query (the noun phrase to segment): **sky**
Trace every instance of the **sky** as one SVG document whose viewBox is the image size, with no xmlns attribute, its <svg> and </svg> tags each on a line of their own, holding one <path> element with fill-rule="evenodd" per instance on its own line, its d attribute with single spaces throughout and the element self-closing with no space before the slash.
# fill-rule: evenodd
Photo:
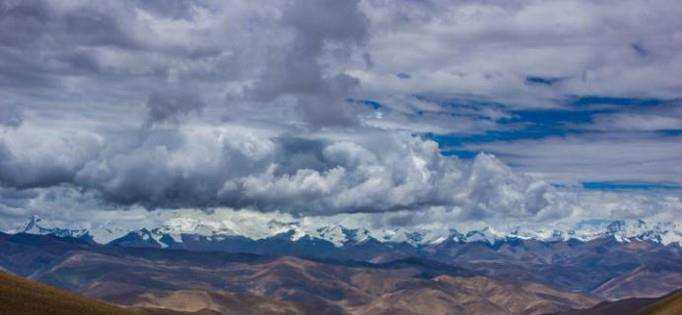
<svg viewBox="0 0 682 315">
<path fill-rule="evenodd" d="M 682 215 L 682 18 L 682 3 L 676 0 L 559 1 L 431 0 L 210 1 L 156 0 L 90 1 L 2 0 L 0 10 L 0 229 L 11 229 L 34 213 L 64 223 L 140 225 L 174 213 L 194 218 L 219 214 L 255 221 L 293 220 L 393 227 L 490 224 L 549 225 L 592 219 L 672 220 Z"/>
</svg>

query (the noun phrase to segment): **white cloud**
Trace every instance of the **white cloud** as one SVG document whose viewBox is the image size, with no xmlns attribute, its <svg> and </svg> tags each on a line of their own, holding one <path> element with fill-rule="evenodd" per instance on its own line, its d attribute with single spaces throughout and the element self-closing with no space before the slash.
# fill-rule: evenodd
<svg viewBox="0 0 682 315">
<path fill-rule="evenodd" d="M 682 107 L 678 101 L 664 103 L 652 108 L 639 109 L 635 110 L 616 110 L 610 113 L 598 114 L 594 116 L 591 123 L 578 125 L 573 127 L 584 129 L 609 132 L 618 131 L 650 131 L 679 130 L 682 126 Z"/>
<path fill-rule="evenodd" d="M 516 217 L 534 216 L 544 205 L 544 196 L 548 185 L 514 173 L 492 156 L 481 154 L 471 164 L 454 158 L 442 156 L 436 143 L 404 133 L 374 131 L 371 135 L 339 132 L 310 137 L 299 137 L 251 127 L 223 127 L 187 124 L 177 129 L 141 129 L 143 133 L 131 138 L 127 132 L 96 133 L 83 131 L 53 130 L 48 134 L 29 123 L 0 135 L 3 151 L 1 163 L 2 181 L 6 187 L 33 188 L 67 185 L 93 192 L 108 202 L 125 205 L 141 205 L 151 208 L 213 207 L 217 206 L 252 207 L 265 211 L 287 211 L 296 213 L 328 215 L 341 212 L 414 210 L 432 206 L 463 207 L 471 217 L 486 217 L 500 213 Z"/>
<path fill-rule="evenodd" d="M 450 1 L 410 2 L 398 4 L 370 0 L 365 3 L 366 12 L 372 22 L 371 32 L 373 36 L 369 46 L 374 62 L 373 69 L 354 71 L 367 89 L 379 92 L 435 92 L 483 95 L 522 107 L 535 106 L 558 106 L 550 100 L 568 95 L 601 95 L 672 98 L 679 96 L 680 81 L 676 76 L 682 66 L 682 60 L 676 52 L 679 48 L 680 22 L 677 18 L 682 9 L 678 2 L 666 1 L 654 3 L 634 1 L 542 1 L 504 2 L 464 1 L 454 4 Z M 564 79 L 551 86 L 529 86 L 524 83 L 526 75 Z M 401 80 L 394 77 L 397 72 L 409 73 L 412 80 Z"/>
<path fill-rule="evenodd" d="M 499 155 L 503 160 L 512 165 L 520 172 L 526 172 L 549 181 L 576 184 L 583 181 L 668 182 L 681 183 L 682 169 L 679 162 L 682 151 L 682 143 L 675 137 L 644 136 L 628 133 L 619 135 L 610 134 L 604 135 L 596 135 L 590 134 L 582 136 L 552 137 L 536 140 L 521 140 L 512 142 L 500 141 L 477 144 L 468 144 L 464 147 L 470 150 L 492 152 Z"/>
</svg>

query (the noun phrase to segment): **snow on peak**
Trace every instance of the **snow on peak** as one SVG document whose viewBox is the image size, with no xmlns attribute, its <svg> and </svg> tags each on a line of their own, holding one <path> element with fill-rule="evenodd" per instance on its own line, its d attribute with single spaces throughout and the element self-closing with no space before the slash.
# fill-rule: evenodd
<svg viewBox="0 0 682 315">
<path fill-rule="evenodd" d="M 200 220 L 195 218 L 183 217 L 175 217 L 177 218 L 172 218 L 166 221 L 159 227 L 153 230 L 156 234 L 167 234 L 176 242 L 182 242 L 182 234 L 191 234 L 212 237 L 218 236 L 237 235 L 235 232 L 220 221 L 204 220 Z"/>
<path fill-rule="evenodd" d="M 60 237 L 69 237 L 78 238 L 84 236 L 88 234 L 88 230 L 81 227 L 59 227 L 58 224 L 48 221 L 37 215 L 32 215 L 28 220 L 21 232 L 29 234 L 46 235 L 52 235 Z"/>
<path fill-rule="evenodd" d="M 327 240 L 333 244 L 338 247 L 343 246 L 349 239 L 348 235 L 343 227 L 339 225 L 333 225 L 331 226 L 325 226 L 320 228 L 316 230 L 316 237 Z"/>
<path fill-rule="evenodd" d="M 362 244 L 370 240 L 388 243 L 406 243 L 416 247 L 421 246 L 437 245 L 447 241 L 462 242 L 483 242 L 491 244 L 510 238 L 527 240 L 552 241 L 566 241 L 572 239 L 588 241 L 600 238 L 610 237 L 619 242 L 648 241 L 664 244 L 682 244 L 682 228 L 679 224 L 671 222 L 652 223 L 641 220 L 585 220 L 564 228 L 538 227 L 519 227 L 503 230 L 490 226 L 479 226 L 474 229 L 440 229 L 424 227 L 415 228 L 405 227 L 383 228 L 350 228 L 339 223 L 314 224 L 292 220 L 280 220 L 254 221 L 248 218 L 174 217 L 150 226 L 132 230 L 107 222 L 85 228 L 77 224 L 65 225 L 58 221 L 53 222 L 35 215 L 28 218 L 27 223 L 17 231 L 31 234 L 52 235 L 63 237 L 80 237 L 88 235 L 97 243 L 104 244 L 121 237 L 134 230 L 142 239 L 155 241 L 162 247 L 168 247 L 162 240 L 164 236 L 172 238 L 175 243 L 183 242 L 182 234 L 203 236 L 208 240 L 223 240 L 227 236 L 239 236 L 255 240 L 278 236 L 287 236 L 292 242 L 307 238 L 321 239 L 328 241 L 337 247 Z"/>
<path fill-rule="evenodd" d="M 482 241 L 491 244 L 495 243 L 498 240 L 504 239 L 506 236 L 504 233 L 497 231 L 491 227 L 486 227 L 480 230 L 474 230 L 470 231 L 465 234 L 466 240 L 467 242 L 471 242 Z"/>
</svg>

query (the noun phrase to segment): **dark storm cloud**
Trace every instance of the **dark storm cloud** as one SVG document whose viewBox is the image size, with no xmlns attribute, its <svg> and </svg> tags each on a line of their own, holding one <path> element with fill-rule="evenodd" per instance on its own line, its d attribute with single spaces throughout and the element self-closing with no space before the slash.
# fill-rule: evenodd
<svg viewBox="0 0 682 315">
<path fill-rule="evenodd" d="M 161 122 L 178 122 L 182 117 L 187 115 L 192 112 L 199 112 L 207 105 L 197 93 L 186 86 L 174 86 L 176 87 L 166 89 L 152 93 L 149 97 L 146 104 L 148 111 L 147 123 L 151 124 Z"/>
<path fill-rule="evenodd" d="M 282 151 L 286 153 L 277 156 L 278 164 L 283 167 L 277 173 L 282 174 L 294 175 L 299 169 L 309 169 L 321 172 L 331 169 L 334 165 L 325 159 L 323 152 L 324 148 L 328 145 L 324 140 L 316 139 L 308 139 L 291 136 L 283 136 L 277 138 L 277 142 Z"/>
<path fill-rule="evenodd" d="M 136 0 L 135 3 L 147 11 L 161 16 L 176 19 L 185 19 L 189 20 L 193 17 L 195 1 L 187 0 Z"/>
<path fill-rule="evenodd" d="M 30 200 L 37 197 L 38 193 L 32 190 L 19 190 L 11 188 L 7 189 L 0 187 L 0 205 L 16 208 L 26 207 Z"/>
<path fill-rule="evenodd" d="M 63 41 L 85 46 L 113 46 L 123 48 L 137 48 L 140 46 L 126 27 L 125 15 L 117 16 L 106 11 L 106 8 L 90 7 L 86 7 L 78 10 L 68 12 L 61 18 L 59 27 L 63 27 Z"/>
<path fill-rule="evenodd" d="M 208 137 L 204 134 L 186 134 L 176 130 L 155 130 L 141 141 L 133 144 L 98 160 L 88 161 L 83 168 L 75 172 L 69 184 L 98 190 L 110 202 L 129 205 L 140 204 L 151 209 L 162 207 L 168 208 L 226 206 L 237 207 L 254 207 L 264 210 L 284 209 L 302 211 L 294 208 L 291 198 L 284 196 L 255 196 L 248 191 L 261 187 L 246 187 L 261 181 L 280 178 L 285 181 L 302 171 L 323 174 L 337 165 L 324 156 L 323 150 L 330 145 L 324 141 L 287 136 L 282 136 L 267 140 L 245 141 L 223 135 L 219 138 Z M 312 202 L 321 196 L 314 194 L 296 203 Z M 262 146 L 263 152 L 254 153 L 250 146 Z M 295 190 L 300 188 L 290 187 Z"/>
<path fill-rule="evenodd" d="M 128 23 L 132 12 L 123 8 L 110 8 L 106 4 L 98 5 L 94 3 L 71 7 L 59 2 L 31 0 L 29 1 L 5 1 L 0 4 L 0 42 L 0 86 L 28 90 L 35 93 L 37 89 L 64 89 L 64 81 L 67 76 L 95 74 L 99 74 L 97 63 L 86 50 L 101 47 L 120 49 L 141 49 L 142 46 L 133 35 Z"/>
<path fill-rule="evenodd" d="M 148 90 L 164 89 L 172 65 L 189 65 L 187 70 L 193 74 L 183 79 L 195 81 L 215 76 L 211 72 L 225 70 L 205 64 L 207 58 L 214 58 L 221 53 L 220 43 L 213 44 L 214 40 L 197 39 L 196 43 L 183 40 L 173 42 L 159 37 L 173 37 L 174 33 L 161 29 L 153 29 L 148 23 L 155 20 L 145 18 L 143 12 L 148 12 L 163 19 L 191 18 L 195 12 L 193 2 L 183 1 L 128 1 L 102 2 L 98 1 L 71 3 L 66 2 L 30 0 L 26 1 L 3 1 L 0 5 L 0 60 L 0 87 L 6 87 L 7 93 L 18 92 L 22 96 L 39 93 L 44 100 L 61 97 L 68 94 L 83 100 L 101 101 L 108 97 L 123 101 L 143 101 L 149 94 Z M 190 68 L 197 59 L 204 62 Z"/>
<path fill-rule="evenodd" d="M 44 48 L 48 45 L 54 45 L 62 50 L 78 46 L 110 46 L 124 48 L 132 48 L 141 47 L 140 43 L 135 39 L 127 19 L 131 18 L 133 13 L 131 7 L 121 6 L 114 6 L 96 2 L 79 5 L 67 6 L 62 3 L 37 0 L 29 0 L 27 1 L 5 1 L 0 4 L 0 23 L 5 31 L 0 34 L 0 41 L 3 47 L 23 47 Z M 66 45 L 61 47 L 57 45 Z"/>
<path fill-rule="evenodd" d="M 101 161 L 91 161 L 75 175 L 73 184 L 99 190 L 108 201 L 120 204 L 140 204 L 151 209 L 162 207 L 168 208 L 225 206 L 238 207 L 254 207 L 264 210 L 273 210 L 281 208 L 300 211 L 284 201 L 275 202 L 276 197 L 266 204 L 263 197 L 249 196 L 248 180 L 259 180 L 257 176 L 271 176 L 287 178 L 302 170 L 314 170 L 322 174 L 332 168 L 321 152 L 326 145 L 322 141 L 285 136 L 257 142 L 228 139 L 205 138 L 203 134 L 185 134 L 175 130 L 160 130 L 154 132 L 141 143 L 117 152 Z M 246 146 L 265 145 L 265 152 L 255 155 Z M 313 196 L 298 202 L 312 202 Z"/>
<path fill-rule="evenodd" d="M 68 90 L 69 97 L 98 102 L 104 99 L 132 102 L 145 102 L 150 114 L 149 121 L 164 120 L 210 104 L 204 101 L 181 104 L 195 95 L 214 100 L 225 92 L 215 88 L 221 82 L 255 82 L 246 91 L 246 99 L 258 102 L 263 107 L 293 107 L 304 122 L 317 127 L 350 123 L 355 118 L 342 100 L 359 85 L 359 80 L 343 72 L 337 66 L 346 62 L 368 39 L 368 20 L 359 7 L 359 1 L 294 1 L 275 3 L 262 8 L 239 2 L 215 4 L 179 1 L 132 1 L 67 3 L 46 1 L 4 2 L 0 8 L 0 25 L 9 31 L 0 33 L 0 86 L 11 87 L 7 92 L 56 94 L 63 97 Z M 165 97 L 167 81 L 190 82 L 194 94 L 170 91 Z M 210 12 L 211 24 L 201 25 L 195 18 L 199 12 Z M 228 93 L 230 100 L 243 100 L 238 91 L 235 95 Z M 282 13 L 277 19 L 269 16 L 274 9 Z M 285 101 L 285 97 L 294 97 L 294 103 Z"/>
<path fill-rule="evenodd" d="M 35 139 L 30 149 L 21 145 L 31 136 L 25 128 L 14 131 L 19 142 L 3 143 L 0 147 L 0 181 L 6 189 L 25 189 L 58 186 L 66 186 L 94 192 L 109 203 L 128 206 L 139 205 L 149 208 L 217 207 L 252 208 L 264 211 L 282 210 L 302 214 L 326 214 L 361 211 L 386 211 L 448 205 L 466 205 L 481 215 L 492 213 L 491 207 L 517 215 L 531 215 L 537 211 L 535 205 L 545 186 L 514 175 L 491 156 L 478 158 L 471 169 L 457 160 L 443 157 L 434 142 L 406 135 L 372 137 L 365 139 L 304 138 L 287 134 L 270 137 L 253 137 L 248 129 L 233 131 L 206 130 L 184 127 L 171 129 L 150 129 L 139 133 L 137 141 L 115 142 L 115 138 L 107 139 L 82 137 L 76 141 L 57 135 Z M 526 201 L 527 195 L 532 195 L 532 205 Z"/>
<path fill-rule="evenodd" d="M 46 2 L 38 0 L 30 0 L 17 2 L 3 1 L 0 5 L 0 26 L 3 30 L 0 34 L 0 43 L 4 46 L 14 47 L 19 46 L 26 46 L 38 40 L 48 29 L 48 24 L 52 16 L 51 10 Z"/>
<path fill-rule="evenodd" d="M 283 50 L 270 55 L 265 69 L 248 96 L 259 101 L 272 101 L 281 96 L 291 95 L 297 98 L 298 103 L 308 121 L 317 126 L 347 124 L 352 119 L 343 100 L 359 83 L 357 79 L 342 73 L 330 73 L 328 68 L 321 59 L 328 53 L 336 58 L 349 58 L 353 48 L 364 44 L 368 36 L 368 20 L 358 7 L 359 1 L 327 1 L 295 1 L 283 10 L 281 25 L 293 31 L 293 42 L 286 45 Z"/>
</svg>

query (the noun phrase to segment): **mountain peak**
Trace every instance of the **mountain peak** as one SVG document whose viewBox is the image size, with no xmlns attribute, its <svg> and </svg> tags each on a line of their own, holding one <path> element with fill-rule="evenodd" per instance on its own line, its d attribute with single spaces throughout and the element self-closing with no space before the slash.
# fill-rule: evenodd
<svg viewBox="0 0 682 315">
<path fill-rule="evenodd" d="M 38 215 L 34 214 L 29 217 L 22 231 L 20 232 L 28 234 L 51 235 L 62 237 L 67 237 L 78 238 L 83 237 L 88 235 L 89 233 L 87 229 L 79 228 L 73 229 L 63 228 L 57 227 L 57 225 L 45 219 Z"/>
<path fill-rule="evenodd" d="M 23 233 L 36 234 L 30 232 L 38 229 L 38 225 L 43 219 L 38 215 L 34 214 L 29 217 L 27 222 L 22 230 Z"/>
</svg>

